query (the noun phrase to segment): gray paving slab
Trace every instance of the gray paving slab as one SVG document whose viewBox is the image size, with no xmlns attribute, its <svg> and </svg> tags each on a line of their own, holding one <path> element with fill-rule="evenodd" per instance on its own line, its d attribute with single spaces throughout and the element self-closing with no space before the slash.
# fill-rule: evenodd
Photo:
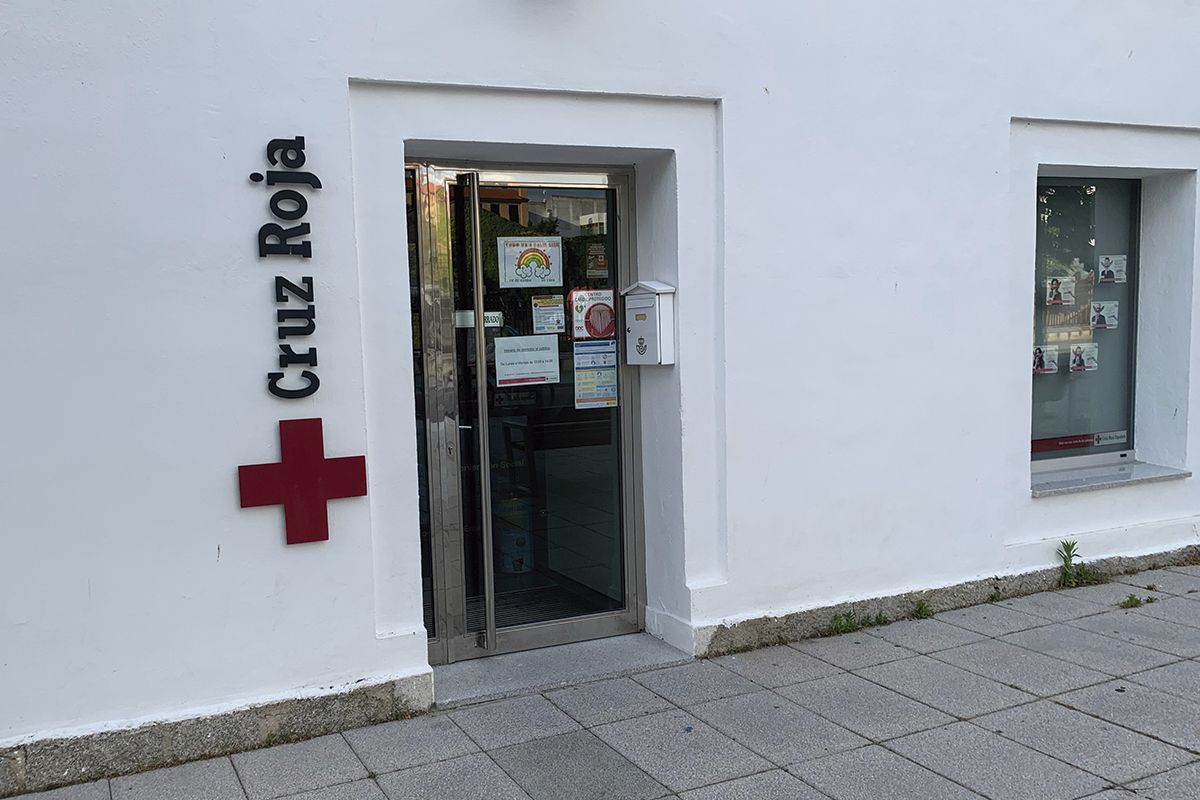
<svg viewBox="0 0 1200 800">
<path fill-rule="evenodd" d="M 1108 781 L 966 722 L 961 723 L 910 735 L 889 743 L 888 747 L 935 772 L 994 800 L 1072 800 L 1108 787 Z"/>
<path fill-rule="evenodd" d="M 1135 800 L 1139 796 L 1133 792 L 1122 789 L 1115 788 L 1108 789 L 1096 794 L 1089 795 L 1081 800 Z"/>
<path fill-rule="evenodd" d="M 1068 596 L 1060 592 L 1044 592 L 1026 596 L 999 601 L 997 605 L 1054 621 L 1061 622 L 1079 618 L 1104 611 L 1107 606 Z"/>
<path fill-rule="evenodd" d="M 907 620 L 871 630 L 872 634 L 892 643 L 900 645 L 916 652 L 925 654 L 982 640 L 986 637 L 951 624 L 935 619 Z"/>
<path fill-rule="evenodd" d="M 1177 660 L 1174 656 L 1163 652 L 1138 646 L 1067 624 L 1061 623 L 1007 635 L 999 640 L 1114 676 L 1120 676 L 1156 667 Z"/>
<path fill-rule="evenodd" d="M 788 646 L 781 645 L 715 658 L 716 663 L 766 688 L 775 688 L 835 674 L 841 670 L 827 662 Z"/>
<path fill-rule="evenodd" d="M 558 800 L 563 797 L 584 800 L 648 800 L 668 795 L 668 790 L 589 731 L 582 730 L 519 744 L 493 751 L 488 755 L 534 800 Z"/>
<path fill-rule="evenodd" d="M 233 755 L 232 760 L 242 784 L 250 800 L 266 800 L 349 782 L 367 777 L 367 771 L 341 735 L 328 735 L 309 740 Z"/>
<path fill-rule="evenodd" d="M 673 703 L 684 707 L 716 699 L 758 691 L 762 688 L 757 684 L 708 660 L 699 660 L 683 665 L 632 675 L 634 680 Z"/>
<path fill-rule="evenodd" d="M 1151 617 L 1132 611 L 1119 610 L 1096 616 L 1073 621 L 1070 625 L 1115 638 L 1128 643 L 1161 651 L 1181 657 L 1192 657 L 1200 655 L 1200 628 L 1194 628 Z"/>
<path fill-rule="evenodd" d="M 585 727 L 656 713 L 673 708 L 672 704 L 629 678 L 622 677 L 598 681 L 548 692 L 544 695 L 563 711 Z"/>
<path fill-rule="evenodd" d="M 950 715 L 870 682 L 856 675 L 846 673 L 782 688 L 775 690 L 785 697 L 837 724 L 867 738 L 878 741 L 946 724 L 955 720 Z"/>
<path fill-rule="evenodd" d="M 989 603 L 976 606 L 944 612 L 936 615 L 934 619 L 949 623 L 989 637 L 994 637 L 1048 624 L 1045 618 L 1020 611 L 997 604 Z"/>
<path fill-rule="evenodd" d="M 777 765 L 783 766 L 859 747 L 868 743 L 866 739 L 833 723 L 771 691 L 761 691 L 756 693 L 717 700 L 691 707 L 690 712 L 716 729 Z"/>
<path fill-rule="evenodd" d="M 931 656 L 971 672 L 1038 696 L 1049 696 L 1109 680 L 1111 676 L 997 640 L 989 640 L 935 653 Z"/>
<path fill-rule="evenodd" d="M 1038 702 L 996 712 L 973 720 L 976 725 L 1117 783 L 1122 784 L 1192 762 L 1195 757 L 1188 752 L 1144 735 L 1048 701 Z"/>
<path fill-rule="evenodd" d="M 1136 792 L 1136 796 L 1150 800 L 1194 800 L 1200 792 L 1200 763 L 1194 763 L 1170 771 L 1163 774 L 1147 778 L 1134 784 L 1130 788 Z"/>
<path fill-rule="evenodd" d="M 386 796 L 374 780 L 367 779 L 339 785 L 290 796 L 285 800 L 386 800 Z"/>
<path fill-rule="evenodd" d="M 872 746 L 793 766 L 790 771 L 834 800 L 981 800 L 979 795 L 878 745 Z"/>
<path fill-rule="evenodd" d="M 1195 575 L 1168 569 L 1151 570 L 1131 575 L 1119 576 L 1118 581 L 1135 587 L 1135 592 L 1142 590 L 1151 590 L 1164 593 L 1176 595 L 1200 594 L 1200 575 Z"/>
<path fill-rule="evenodd" d="M 480 750 L 467 735 L 444 714 L 433 714 L 347 731 L 344 735 L 354 751 L 370 772 L 383 773 L 462 756 Z"/>
<path fill-rule="evenodd" d="M 1193 576 L 1200 576 L 1200 565 L 1178 565 L 1165 568 L 1168 569 L 1167 570 Z"/>
<path fill-rule="evenodd" d="M 229 758 L 215 758 L 113 779 L 110 784 L 113 800 L 245 800 L 246 796 Z"/>
<path fill-rule="evenodd" d="M 1174 745 L 1200 752 L 1200 704 L 1125 680 L 1115 680 L 1108 683 L 1082 689 L 1059 696 L 1056 702 L 1119 725 L 1154 737 Z"/>
<path fill-rule="evenodd" d="M 917 654 L 913 651 L 863 632 L 824 638 L 811 639 L 793 643 L 788 646 L 818 658 L 842 669 L 850 670 L 910 657 Z"/>
<path fill-rule="evenodd" d="M 1182 660 L 1172 664 L 1127 676 L 1127 680 L 1170 694 L 1194 701 L 1200 700 L 1200 662 L 1193 660 Z"/>
<path fill-rule="evenodd" d="M 1087 601 L 1110 607 L 1117 607 L 1130 593 L 1134 593 L 1143 598 L 1154 597 L 1157 602 L 1166 599 L 1172 595 L 1144 589 L 1133 589 L 1129 584 L 1118 582 L 1107 583 L 1059 591 L 1064 596 Z"/>
<path fill-rule="evenodd" d="M 99 781 L 30 794 L 21 795 L 15 800 L 110 800 L 109 780 Z"/>
<path fill-rule="evenodd" d="M 433 668 L 439 707 L 446 708 L 464 703 L 547 690 L 579 682 L 619 676 L 663 666 L 691 661 L 691 656 L 648 634 L 642 633 L 575 643 L 566 645 L 459 662 Z"/>
<path fill-rule="evenodd" d="M 1195 628 L 1200 627 L 1200 600 L 1187 597 L 1175 596 L 1162 601 L 1144 605 L 1136 609 L 1136 613 L 1155 618 L 1160 619 Z"/>
<path fill-rule="evenodd" d="M 449 716 L 478 746 L 488 750 L 577 730 L 580 725 L 539 694 L 488 702 L 455 710 Z"/>
<path fill-rule="evenodd" d="M 855 674 L 940 710 L 961 718 L 968 718 L 1033 700 L 1034 696 L 927 656 L 913 658 L 858 670 Z"/>
<path fill-rule="evenodd" d="M 683 711 L 670 711 L 607 724 L 591 729 L 596 735 L 651 776 L 673 791 L 678 792 L 728 780 L 771 769 L 770 763 L 693 716 Z"/>
<path fill-rule="evenodd" d="M 828 800 L 827 797 L 786 772 L 778 769 L 686 792 L 680 796 L 681 800 Z"/>
<path fill-rule="evenodd" d="M 377 781 L 389 800 L 530 800 L 529 796 L 486 754 L 478 753 L 425 765 L 378 776 Z"/>
</svg>

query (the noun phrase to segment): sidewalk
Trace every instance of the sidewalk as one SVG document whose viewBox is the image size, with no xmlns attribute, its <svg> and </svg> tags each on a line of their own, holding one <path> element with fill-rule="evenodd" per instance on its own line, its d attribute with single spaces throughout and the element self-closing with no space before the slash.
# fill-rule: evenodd
<svg viewBox="0 0 1200 800">
<path fill-rule="evenodd" d="M 1018 598 L 824 639 L 811 640 L 435 713 L 422 717 L 117 779 L 23 797 L 51 800 L 262 800 L 284 797 L 308 800 L 562 800 L 678 797 L 682 800 L 1067 800 L 1073 798 L 1191 800 L 1200 794 L 1200 567 L 1180 567 L 1121 577 L 1119 582 Z M 1127 611 L 1117 607 L 1131 592 L 1155 601 Z"/>
</svg>

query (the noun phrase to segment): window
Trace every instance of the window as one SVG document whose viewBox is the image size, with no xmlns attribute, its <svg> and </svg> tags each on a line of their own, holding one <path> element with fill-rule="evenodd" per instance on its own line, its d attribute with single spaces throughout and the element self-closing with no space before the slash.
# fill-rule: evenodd
<svg viewBox="0 0 1200 800">
<path fill-rule="evenodd" d="M 1031 460 L 1038 462 L 1072 456 L 1104 456 L 1113 461 L 1132 456 L 1133 440 L 1135 334 L 1137 321 L 1138 233 L 1140 181 L 1117 179 L 1043 178 L 1038 181 L 1034 315 Z"/>
</svg>

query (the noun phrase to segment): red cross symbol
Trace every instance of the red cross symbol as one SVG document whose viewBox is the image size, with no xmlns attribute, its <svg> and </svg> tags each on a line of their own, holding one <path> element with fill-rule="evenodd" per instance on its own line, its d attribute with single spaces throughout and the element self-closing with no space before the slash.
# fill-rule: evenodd
<svg viewBox="0 0 1200 800">
<path fill-rule="evenodd" d="M 329 536 L 327 500 L 367 495 L 365 457 L 359 456 L 325 459 L 323 446 L 322 419 L 280 420 L 279 427 L 281 459 L 278 463 L 247 465 L 238 467 L 241 508 L 283 504 L 287 545 L 327 540 Z"/>
</svg>

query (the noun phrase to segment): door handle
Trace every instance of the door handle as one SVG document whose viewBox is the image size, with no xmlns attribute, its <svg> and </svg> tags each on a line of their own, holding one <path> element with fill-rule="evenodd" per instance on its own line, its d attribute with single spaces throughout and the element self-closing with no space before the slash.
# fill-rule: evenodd
<svg viewBox="0 0 1200 800">
<path fill-rule="evenodd" d="M 461 430 L 472 430 L 473 426 L 472 425 L 468 425 L 458 424 L 458 428 Z"/>
</svg>

